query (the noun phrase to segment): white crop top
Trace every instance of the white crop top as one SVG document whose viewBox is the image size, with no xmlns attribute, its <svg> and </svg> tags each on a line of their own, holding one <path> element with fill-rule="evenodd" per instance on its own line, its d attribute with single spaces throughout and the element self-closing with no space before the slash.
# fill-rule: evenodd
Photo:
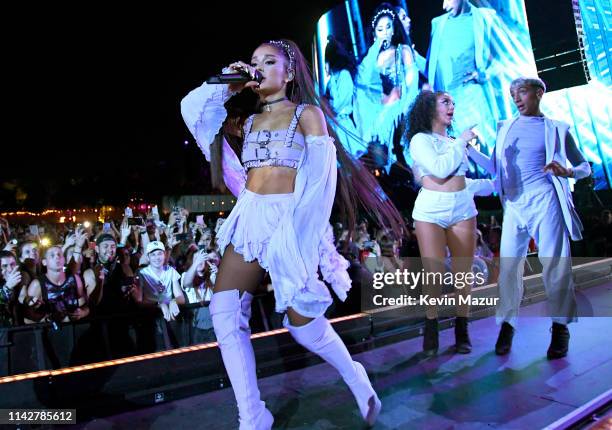
<svg viewBox="0 0 612 430">
<path fill-rule="evenodd" d="M 409 146 L 410 155 L 413 162 L 412 168 L 416 180 L 420 183 L 423 176 L 433 176 L 439 178 L 446 178 L 450 176 L 464 176 L 469 167 L 467 153 L 466 142 L 460 138 L 454 139 L 449 137 L 445 137 L 436 133 L 417 133 L 411 140 Z"/>
</svg>

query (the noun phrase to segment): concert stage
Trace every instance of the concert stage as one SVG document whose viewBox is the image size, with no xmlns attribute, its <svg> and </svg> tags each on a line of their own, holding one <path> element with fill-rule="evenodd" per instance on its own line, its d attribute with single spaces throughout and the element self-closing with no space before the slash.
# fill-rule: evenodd
<svg viewBox="0 0 612 430">
<path fill-rule="evenodd" d="M 550 361 L 545 358 L 550 336 L 550 319 L 526 316 L 540 310 L 542 302 L 523 307 L 523 318 L 515 336 L 513 349 L 508 356 L 498 357 L 493 350 L 498 330 L 493 317 L 476 320 L 469 326 L 474 349 L 469 355 L 453 354 L 451 346 L 455 340 L 451 329 L 442 331 L 440 339 L 441 351 L 437 357 L 425 359 L 421 354 L 421 338 L 414 338 L 358 354 L 353 357 L 364 364 L 384 405 L 376 429 L 528 429 L 543 428 L 612 388 L 612 351 L 608 337 L 602 334 L 612 330 L 612 318 L 598 317 L 584 317 L 570 327 L 571 333 L 570 350 L 567 358 Z M 305 368 L 260 379 L 260 388 L 263 398 L 275 417 L 275 428 L 292 429 L 361 429 L 361 419 L 351 394 L 335 371 L 326 363 Z M 234 428 L 237 412 L 231 388 L 226 389 L 91 421 L 79 427 L 84 429 L 133 428 L 163 429 L 178 426 L 195 428 L 210 424 L 219 429 Z M 591 302 L 612 309 L 612 281 L 584 291 Z"/>
</svg>

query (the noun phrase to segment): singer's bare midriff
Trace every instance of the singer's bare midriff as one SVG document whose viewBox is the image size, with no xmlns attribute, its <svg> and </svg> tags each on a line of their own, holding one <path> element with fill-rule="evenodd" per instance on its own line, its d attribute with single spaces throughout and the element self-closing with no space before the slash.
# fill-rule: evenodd
<svg viewBox="0 0 612 430">
<path fill-rule="evenodd" d="M 434 191 L 450 192 L 454 192 L 463 190 L 466 185 L 464 176 L 452 176 L 445 178 L 439 178 L 432 176 L 424 176 L 422 179 L 423 188 Z"/>
<path fill-rule="evenodd" d="M 249 169 L 247 177 L 246 188 L 250 191 L 260 194 L 278 194 L 293 193 L 295 184 L 295 178 L 297 174 L 297 170 L 289 167 L 277 166 L 265 166 Z"/>
</svg>

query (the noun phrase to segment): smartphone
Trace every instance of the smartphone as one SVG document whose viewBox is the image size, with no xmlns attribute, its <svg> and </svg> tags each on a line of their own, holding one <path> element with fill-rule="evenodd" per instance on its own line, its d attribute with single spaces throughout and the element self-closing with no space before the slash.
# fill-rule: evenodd
<svg viewBox="0 0 612 430">
<path fill-rule="evenodd" d="M 111 227 L 109 222 L 105 222 L 103 225 L 103 232 L 109 232 L 111 231 Z"/>
<path fill-rule="evenodd" d="M 158 206 L 156 205 L 154 205 L 151 210 L 153 215 L 159 215 L 158 208 Z"/>
<path fill-rule="evenodd" d="M 39 230 L 38 225 L 30 225 L 29 228 L 30 234 L 34 235 L 38 235 L 39 234 Z"/>
<path fill-rule="evenodd" d="M 176 240 L 180 241 L 187 240 L 189 236 L 189 234 L 187 233 L 180 233 L 175 235 Z"/>
<path fill-rule="evenodd" d="M 199 245 L 198 246 L 198 250 L 205 250 L 207 249 L 207 245 L 205 244 L 201 244 Z"/>
<path fill-rule="evenodd" d="M 142 217 L 129 217 L 128 220 L 128 225 L 134 225 L 143 226 L 145 225 L 144 221 Z"/>
<path fill-rule="evenodd" d="M 204 217 L 203 215 L 200 215 L 196 216 L 196 224 L 199 225 L 205 225 L 204 221 Z"/>
<path fill-rule="evenodd" d="M 133 212 L 131 208 L 130 207 L 126 207 L 124 213 L 125 216 L 129 218 L 132 217 L 133 217 Z"/>
</svg>

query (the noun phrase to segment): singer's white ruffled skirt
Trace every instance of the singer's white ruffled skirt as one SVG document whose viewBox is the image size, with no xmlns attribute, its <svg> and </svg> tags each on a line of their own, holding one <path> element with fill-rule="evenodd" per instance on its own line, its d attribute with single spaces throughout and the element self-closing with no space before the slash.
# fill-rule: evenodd
<svg viewBox="0 0 612 430">
<path fill-rule="evenodd" d="M 221 255 L 231 242 L 235 251 L 243 256 L 246 262 L 257 261 L 262 268 L 271 273 L 277 312 L 283 313 L 290 307 L 302 315 L 312 317 L 323 315 L 332 302 L 330 291 L 322 282 L 310 282 L 306 285 L 292 285 L 286 282 L 275 282 L 268 257 L 268 252 L 272 236 L 277 229 L 281 220 L 292 206 L 293 193 L 283 194 L 259 194 L 244 188 L 238 198 L 235 206 L 228 217 L 221 226 L 217 235 L 217 241 Z M 347 271 L 349 264 L 335 249 L 330 225 L 319 247 L 319 267 L 325 280 L 329 282 L 343 301 L 351 284 Z M 295 232 L 299 235 L 307 235 L 309 232 Z"/>
</svg>

